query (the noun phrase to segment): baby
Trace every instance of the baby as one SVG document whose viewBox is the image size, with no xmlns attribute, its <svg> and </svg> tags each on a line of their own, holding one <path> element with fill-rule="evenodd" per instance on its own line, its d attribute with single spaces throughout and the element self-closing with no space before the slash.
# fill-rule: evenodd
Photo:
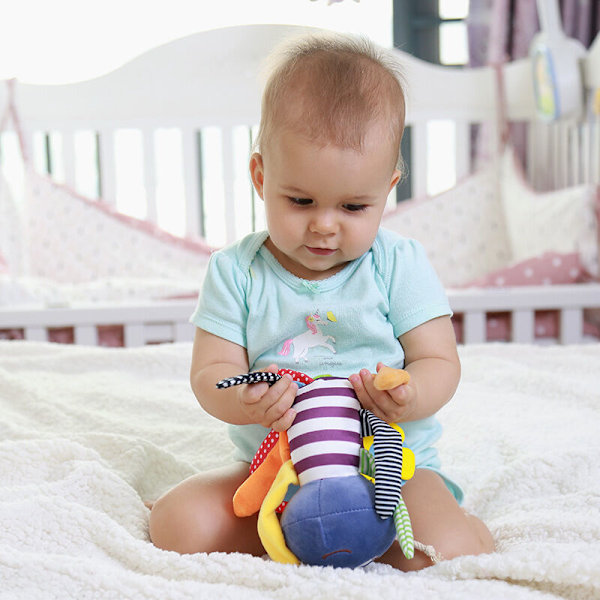
<svg viewBox="0 0 600 600">
<path fill-rule="evenodd" d="M 299 386 L 287 375 L 271 386 L 261 383 L 216 390 L 216 381 L 257 369 L 276 373 L 281 368 L 303 371 L 312 377 L 324 374 L 348 377 L 362 406 L 388 422 L 399 422 L 406 434 L 405 445 L 415 452 L 417 472 L 403 487 L 403 496 L 411 517 L 415 539 L 430 553 L 419 551 L 408 561 L 396 543 L 379 559 L 407 571 L 431 565 L 433 559 L 493 551 L 493 539 L 483 522 L 459 508 L 463 492 L 444 474 L 434 445 L 442 430 L 434 414 L 453 397 L 461 374 L 447 297 L 420 244 L 379 228 L 387 197 L 402 176 L 400 145 L 404 127 L 405 103 L 399 72 L 391 57 L 365 40 L 339 36 L 308 36 L 291 41 L 281 53 L 266 84 L 256 148 L 250 159 L 251 180 L 266 209 L 267 231 L 252 234 L 213 255 L 192 322 L 197 326 L 191 368 L 191 386 L 203 409 L 230 425 L 230 436 L 236 448 L 237 464 L 192 476 L 158 499 L 151 510 L 150 538 L 159 547 L 185 553 L 220 551 L 265 554 L 256 530 L 256 517 L 237 518 L 232 509 L 232 495 L 248 475 L 248 465 L 269 430 L 285 431 L 295 419 L 292 404 Z M 408 370 L 411 381 L 388 391 L 375 390 L 373 377 L 384 365 Z"/>
</svg>

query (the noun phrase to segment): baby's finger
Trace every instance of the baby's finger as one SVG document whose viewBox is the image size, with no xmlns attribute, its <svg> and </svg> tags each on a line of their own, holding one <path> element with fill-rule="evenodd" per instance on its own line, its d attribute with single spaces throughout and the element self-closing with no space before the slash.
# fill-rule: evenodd
<svg viewBox="0 0 600 600">
<path fill-rule="evenodd" d="M 282 379 L 272 386 L 264 396 L 265 416 L 266 421 L 271 424 L 281 419 L 286 412 L 290 409 L 295 399 L 298 388 L 297 384 L 293 380 L 290 375 L 285 375 Z"/>
<path fill-rule="evenodd" d="M 283 416 L 271 424 L 270 428 L 280 432 L 285 431 L 292 425 L 294 420 L 296 416 L 296 411 L 290 407 L 283 415 Z"/>
<path fill-rule="evenodd" d="M 379 396 L 375 399 L 375 403 L 382 414 L 377 416 L 379 416 L 388 422 L 397 422 L 407 419 L 410 402 L 408 396 L 409 394 L 407 385 L 403 385 Z"/>
<path fill-rule="evenodd" d="M 401 412 L 398 406 L 391 402 L 391 400 L 383 398 L 378 398 L 375 402 L 372 411 L 374 414 L 383 420 L 388 423 L 395 422 L 400 419 Z"/>
<path fill-rule="evenodd" d="M 258 404 L 265 396 L 269 390 L 270 386 L 268 383 L 264 383 L 255 383 L 246 386 L 246 389 L 244 389 L 243 402 L 249 405 Z"/>
<path fill-rule="evenodd" d="M 402 413 L 405 405 L 405 386 L 401 386 L 387 391 L 382 391 L 377 389 L 374 382 L 375 378 L 367 369 L 362 369 L 360 375 L 363 387 L 371 402 L 371 406 L 364 408 L 369 408 L 373 413 L 387 422 L 391 422 L 397 420 Z"/>
<path fill-rule="evenodd" d="M 360 374 L 354 374 L 349 377 L 349 380 L 352 384 L 355 392 L 360 403 L 362 407 L 368 410 L 372 410 L 373 406 L 373 401 L 365 387 L 364 381 Z"/>
<path fill-rule="evenodd" d="M 373 382 L 376 376 L 366 369 L 361 369 L 360 373 L 360 377 L 364 388 L 366 392 L 373 399 L 375 399 L 379 392 L 375 387 Z"/>
</svg>

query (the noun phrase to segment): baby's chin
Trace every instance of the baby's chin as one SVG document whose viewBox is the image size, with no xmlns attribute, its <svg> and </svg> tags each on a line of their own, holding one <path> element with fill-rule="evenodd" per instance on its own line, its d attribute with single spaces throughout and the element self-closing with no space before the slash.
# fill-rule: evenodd
<svg viewBox="0 0 600 600">
<path fill-rule="evenodd" d="M 315 261 L 309 261 L 301 263 L 296 263 L 297 267 L 295 271 L 292 271 L 293 274 L 303 279 L 312 280 L 324 280 L 336 274 L 345 268 L 350 261 L 348 260 L 340 260 L 326 264 L 315 264 Z"/>
</svg>

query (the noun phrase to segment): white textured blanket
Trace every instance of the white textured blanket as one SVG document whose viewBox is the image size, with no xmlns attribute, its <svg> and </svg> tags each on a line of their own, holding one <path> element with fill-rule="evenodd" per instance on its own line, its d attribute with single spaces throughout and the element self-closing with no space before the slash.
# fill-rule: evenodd
<svg viewBox="0 0 600 600">
<path fill-rule="evenodd" d="M 497 553 L 478 557 L 465 557 L 442 563 L 416 574 L 403 574 L 387 566 L 373 564 L 358 570 L 288 566 L 241 554 L 181 555 L 159 550 L 150 543 L 147 532 L 148 510 L 143 504 L 193 472 L 230 461 L 231 447 L 222 424 L 202 413 L 187 384 L 191 345 L 168 345 L 128 350 L 72 347 L 22 342 L 0 342 L 0 599 L 76 598 L 155 599 L 212 598 L 219 599 L 380 598 L 600 598 L 600 345 L 544 348 L 508 345 L 462 347 L 463 379 L 456 397 L 440 414 L 445 430 L 440 446 L 445 468 L 465 485 L 466 507 L 485 519 L 497 541 Z"/>
</svg>

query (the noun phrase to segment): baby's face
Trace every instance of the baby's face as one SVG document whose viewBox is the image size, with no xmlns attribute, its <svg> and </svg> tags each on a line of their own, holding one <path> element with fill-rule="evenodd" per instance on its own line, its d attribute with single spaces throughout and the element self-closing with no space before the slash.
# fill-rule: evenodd
<svg viewBox="0 0 600 600">
<path fill-rule="evenodd" d="M 252 178 L 258 193 L 264 201 L 269 235 L 266 245 L 283 267 L 298 277 L 311 280 L 325 279 L 339 271 L 349 262 L 361 256 L 370 248 L 376 236 L 389 193 L 400 177 L 400 172 L 394 169 L 391 144 L 381 142 L 385 137 L 379 129 L 374 128 L 367 133 L 362 152 L 333 146 L 322 147 L 291 131 L 282 131 L 274 134 L 264 155 L 253 154 L 250 166 Z"/>
</svg>

